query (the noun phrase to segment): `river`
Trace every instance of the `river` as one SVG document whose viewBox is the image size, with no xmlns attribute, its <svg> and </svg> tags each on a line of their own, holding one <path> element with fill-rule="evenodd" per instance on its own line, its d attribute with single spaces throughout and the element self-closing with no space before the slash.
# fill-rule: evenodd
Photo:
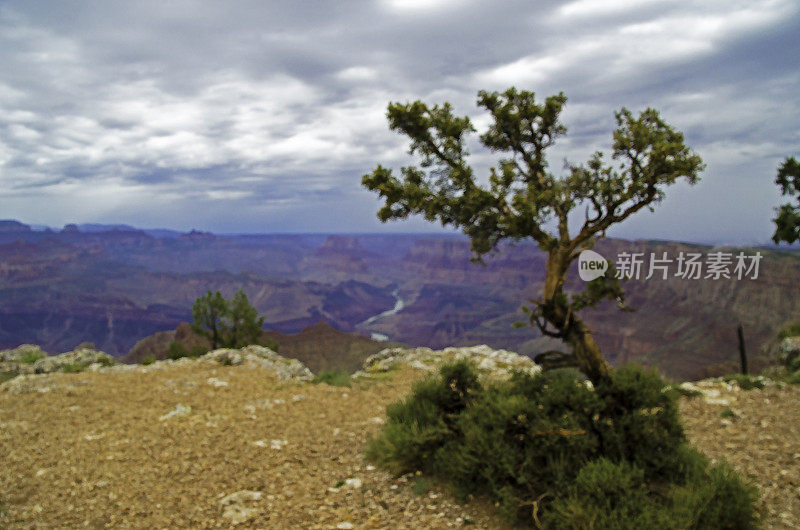
<svg viewBox="0 0 800 530">
<path fill-rule="evenodd" d="M 356 326 L 358 327 L 367 326 L 376 322 L 385 317 L 396 314 L 402 310 L 405 306 L 403 299 L 399 295 L 398 290 L 393 290 L 392 295 L 395 299 L 395 304 L 393 308 L 382 312 L 367 319 Z M 390 339 L 387 335 L 375 332 L 371 332 L 371 339 L 379 341 L 387 341 Z"/>
</svg>

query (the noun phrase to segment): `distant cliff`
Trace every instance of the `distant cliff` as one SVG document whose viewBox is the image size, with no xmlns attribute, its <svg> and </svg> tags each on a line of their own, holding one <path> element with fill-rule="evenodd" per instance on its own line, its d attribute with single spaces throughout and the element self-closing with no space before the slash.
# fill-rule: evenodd
<svg viewBox="0 0 800 530">
<path fill-rule="evenodd" d="M 324 320 L 337 330 L 369 336 L 374 333 L 414 346 L 442 347 L 482 344 L 529 354 L 559 346 L 530 328 L 514 329 L 511 324 L 524 318 L 519 306 L 541 294 L 545 255 L 530 243 L 503 243 L 484 265 L 472 263 L 467 239 L 449 235 L 270 235 L 222 236 L 205 233 L 159 236 L 123 227 L 55 232 L 27 231 L 21 223 L 6 222 L 7 232 L 0 232 L 0 348 L 35 342 L 55 354 L 87 339 L 113 355 L 125 355 L 139 340 L 158 332 L 168 332 L 189 319 L 192 301 L 207 289 L 221 290 L 227 297 L 241 287 L 266 319 L 265 328 L 291 335 Z M 693 378 L 733 371 L 738 361 L 736 327 L 741 322 L 754 369 L 767 361 L 762 353 L 781 327 L 800 318 L 800 253 L 762 249 L 758 279 L 691 280 L 675 277 L 628 281 L 625 286 L 633 313 L 620 313 L 613 304 L 582 312 L 606 355 L 615 363 L 635 360 L 659 366 L 665 373 L 678 378 Z M 669 242 L 603 240 L 596 250 L 611 260 L 622 252 L 662 255 L 740 251 Z M 403 310 L 372 319 L 395 306 L 395 293 L 403 300 Z M 579 290 L 583 285 L 573 270 L 568 287 Z"/>
</svg>

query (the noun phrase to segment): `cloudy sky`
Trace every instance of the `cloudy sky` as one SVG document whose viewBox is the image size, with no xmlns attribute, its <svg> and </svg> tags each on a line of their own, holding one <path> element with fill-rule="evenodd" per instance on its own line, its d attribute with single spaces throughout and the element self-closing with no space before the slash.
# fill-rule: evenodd
<svg viewBox="0 0 800 530">
<path fill-rule="evenodd" d="M 761 242 L 770 239 L 772 210 L 780 201 L 773 175 L 782 158 L 800 153 L 800 5 L 795 0 L 631 1 L 580 0 L 569 2 L 439 0 L 305 1 L 70 1 L 0 0 L 0 217 L 56 226 L 69 222 L 125 223 L 143 227 L 194 228 L 223 232 L 316 232 L 431 231 L 439 228 L 420 220 L 382 225 L 375 219 L 378 198 L 360 187 L 360 178 L 378 163 L 396 167 L 408 162 L 405 140 L 387 129 L 385 114 L 388 101 L 452 102 L 459 114 L 470 114 L 479 129 L 487 123 L 473 104 L 479 89 L 501 90 L 513 85 L 546 96 L 563 90 L 569 99 L 563 119 L 570 130 L 551 154 L 552 168 L 585 160 L 595 149 L 608 150 L 615 109 L 656 107 L 670 124 L 685 132 L 687 141 L 708 163 L 701 184 L 673 187 L 655 213 L 642 212 L 611 233 L 620 237 L 665 238 L 688 241 Z M 474 166 L 485 170 L 493 159 L 473 144 Z"/>
</svg>

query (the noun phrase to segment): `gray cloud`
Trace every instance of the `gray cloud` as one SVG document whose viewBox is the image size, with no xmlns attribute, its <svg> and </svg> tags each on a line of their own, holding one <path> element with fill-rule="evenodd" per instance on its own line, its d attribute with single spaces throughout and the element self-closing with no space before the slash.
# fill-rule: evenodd
<svg viewBox="0 0 800 530">
<path fill-rule="evenodd" d="M 403 140 L 386 129 L 385 104 L 397 100 L 451 101 L 457 109 L 485 125 L 474 106 L 476 91 L 517 85 L 545 95 L 563 90 L 570 98 L 564 118 L 571 131 L 552 153 L 552 168 L 558 170 L 564 157 L 576 163 L 609 144 L 615 109 L 657 107 L 709 164 L 704 179 L 696 188 L 675 188 L 654 215 L 643 214 L 619 228 L 616 235 L 694 240 L 766 241 L 771 232 L 770 219 L 778 198 L 772 179 L 779 160 L 799 152 L 798 5 L 790 0 L 680 2 L 648 0 L 614 4 L 597 0 L 536 3 L 517 1 L 490 3 L 467 0 L 400 0 L 321 2 L 63 2 L 19 0 L 0 4 L 0 216 L 58 225 L 69 221 L 117 222 L 226 231 L 351 231 L 436 229 L 420 220 L 381 228 L 374 216 L 378 200 L 359 186 L 360 177 L 378 163 L 397 166 L 407 162 Z M 493 158 L 472 143 L 476 167 L 486 169 Z"/>
</svg>

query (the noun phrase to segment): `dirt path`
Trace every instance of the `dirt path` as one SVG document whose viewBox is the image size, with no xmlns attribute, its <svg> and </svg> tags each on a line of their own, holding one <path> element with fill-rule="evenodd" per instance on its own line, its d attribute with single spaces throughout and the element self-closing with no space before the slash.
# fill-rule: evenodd
<svg viewBox="0 0 800 530">
<path fill-rule="evenodd" d="M 451 496 L 435 488 L 420 495 L 413 476 L 397 479 L 368 465 L 360 456 L 367 439 L 380 428 L 386 405 L 404 395 L 421 373 L 407 368 L 348 388 L 278 381 L 267 369 L 248 366 L 226 367 L 197 363 L 147 372 L 56 374 L 37 380 L 36 386 L 50 390 L 15 394 L 0 391 L 0 454 L 5 455 L 0 470 L 0 527 L 21 528 L 133 527 L 138 528 L 228 528 L 239 517 L 246 528 L 448 528 L 453 527 L 506 528 L 487 503 L 458 504 Z M 769 527 L 800 525 L 800 436 L 800 387 L 738 393 L 732 405 L 742 416 L 723 426 L 720 406 L 710 405 L 699 399 L 683 401 L 682 408 L 691 439 L 712 457 L 725 456 L 738 468 L 757 479 L 763 485 Z"/>
</svg>

